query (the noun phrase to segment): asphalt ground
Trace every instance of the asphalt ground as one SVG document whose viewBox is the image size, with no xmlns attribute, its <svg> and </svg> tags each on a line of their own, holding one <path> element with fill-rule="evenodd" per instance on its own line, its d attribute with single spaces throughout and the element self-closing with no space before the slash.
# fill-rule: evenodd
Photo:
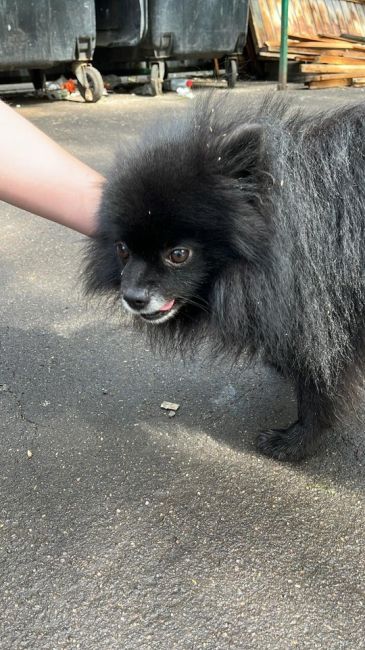
<svg viewBox="0 0 365 650">
<path fill-rule="evenodd" d="M 284 650 L 291 648 L 336 650 L 365 648 L 365 534 L 364 481 L 365 447 L 364 426 L 350 419 L 317 456 L 296 466 L 281 464 L 258 455 L 253 445 L 256 432 L 269 426 L 289 424 L 296 412 L 291 387 L 261 365 L 249 367 L 208 360 L 202 352 L 192 361 L 156 357 L 123 320 L 83 297 L 78 273 L 85 239 L 77 233 L 0 203 L 0 350 L 0 649 L 167 650 L 233 649 Z M 172 111 L 185 111 L 188 100 L 171 93 L 161 98 L 113 95 L 92 106 L 79 102 L 49 102 L 18 96 L 10 99 L 20 112 L 74 154 L 104 173 L 111 165 L 116 144 L 135 137 L 151 121 L 168 119 Z M 308 91 L 294 86 L 289 99 L 307 110 L 365 100 L 363 90 Z M 264 84 L 246 84 L 235 91 L 246 101 L 267 88 Z M 171 419 L 159 406 L 164 399 L 181 404 L 177 415 Z"/>
</svg>

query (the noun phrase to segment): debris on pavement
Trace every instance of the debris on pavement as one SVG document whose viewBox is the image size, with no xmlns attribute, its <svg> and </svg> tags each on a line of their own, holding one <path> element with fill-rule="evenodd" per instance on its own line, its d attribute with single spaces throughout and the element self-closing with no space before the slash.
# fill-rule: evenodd
<svg viewBox="0 0 365 650">
<path fill-rule="evenodd" d="M 171 412 L 172 411 L 175 415 L 176 411 L 180 408 L 180 405 L 179 404 L 166 401 L 163 401 L 160 406 L 160 408 Z"/>
</svg>

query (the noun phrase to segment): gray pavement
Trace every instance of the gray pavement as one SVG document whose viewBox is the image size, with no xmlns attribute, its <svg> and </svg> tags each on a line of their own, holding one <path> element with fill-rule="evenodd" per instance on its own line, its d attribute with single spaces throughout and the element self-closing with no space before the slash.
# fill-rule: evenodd
<svg viewBox="0 0 365 650">
<path fill-rule="evenodd" d="M 0 207 L 0 348 L 0 645 L 1 649 L 164 650 L 236 649 L 285 650 L 289 648 L 345 650 L 365 648 L 364 425 L 351 420 L 337 431 L 335 444 L 298 466 L 283 465 L 257 455 L 254 448 L 255 432 L 272 424 L 288 424 L 296 411 L 291 389 L 275 375 L 259 365 L 250 368 L 207 362 L 202 353 L 192 362 L 154 356 L 143 341 L 123 321 L 83 298 L 78 277 L 83 237 L 2 203 Z M 16 97 L 20 112 L 75 154 L 104 173 L 110 165 L 116 141 L 134 137 L 150 120 L 166 119 L 172 111 L 184 111 L 188 101 L 170 93 L 162 98 L 111 96 L 94 105 L 70 102 L 49 103 Z M 363 90 L 311 91 L 290 90 L 292 101 L 309 109 L 365 100 Z M 181 404 L 177 417 L 169 418 L 159 407 L 164 399 Z M 244 102 L 265 87 L 261 83 L 238 88 Z"/>
</svg>

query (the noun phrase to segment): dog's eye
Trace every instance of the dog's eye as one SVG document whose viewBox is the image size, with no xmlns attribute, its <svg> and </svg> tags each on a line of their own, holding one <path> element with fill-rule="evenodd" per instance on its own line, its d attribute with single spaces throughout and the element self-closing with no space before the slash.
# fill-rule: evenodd
<svg viewBox="0 0 365 650">
<path fill-rule="evenodd" d="M 190 258 L 191 252 L 189 249 L 183 248 L 178 248 L 173 250 L 168 254 L 167 258 L 172 264 L 176 265 L 181 264 L 185 262 Z"/>
<path fill-rule="evenodd" d="M 124 242 L 116 242 L 116 248 L 118 256 L 125 262 L 126 262 L 129 256 L 129 250 L 127 246 Z"/>
</svg>

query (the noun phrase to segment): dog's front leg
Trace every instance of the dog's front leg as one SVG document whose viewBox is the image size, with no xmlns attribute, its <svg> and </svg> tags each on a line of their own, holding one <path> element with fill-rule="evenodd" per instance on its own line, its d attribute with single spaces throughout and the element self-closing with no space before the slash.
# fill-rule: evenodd
<svg viewBox="0 0 365 650">
<path fill-rule="evenodd" d="M 315 451 L 323 431 L 330 426 L 332 413 L 331 402 L 327 396 L 316 387 L 312 381 L 298 379 L 297 385 L 298 420 L 285 429 L 272 429 L 260 433 L 257 438 L 257 447 L 261 452 L 278 460 L 287 461 L 300 461 Z"/>
</svg>

